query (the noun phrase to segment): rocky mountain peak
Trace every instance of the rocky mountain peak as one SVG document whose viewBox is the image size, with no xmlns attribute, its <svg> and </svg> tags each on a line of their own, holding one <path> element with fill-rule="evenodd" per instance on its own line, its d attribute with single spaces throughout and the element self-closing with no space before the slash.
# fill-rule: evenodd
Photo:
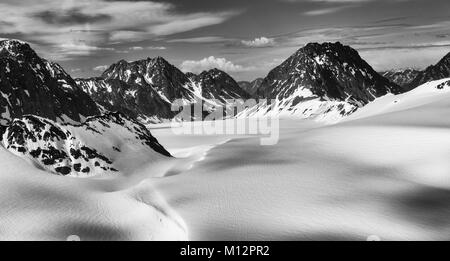
<svg viewBox="0 0 450 261">
<path fill-rule="evenodd" d="M 190 78 L 194 83 L 201 88 L 202 92 L 202 96 L 208 99 L 218 99 L 224 101 L 227 99 L 234 99 L 239 98 L 243 99 L 247 99 L 251 96 L 247 92 L 242 89 L 238 84 L 230 75 L 223 71 L 216 68 L 214 68 L 207 71 L 204 71 L 198 75 L 190 74 Z"/>
<path fill-rule="evenodd" d="M 6 56 L 24 58 L 35 58 L 38 56 L 37 55 L 33 49 L 31 48 L 29 44 L 21 41 L 15 40 L 0 40 L 0 57 Z"/>
<path fill-rule="evenodd" d="M 62 67 L 39 57 L 29 44 L 23 42 L 12 40 L 5 40 L 0 42 L 0 125 L 6 125 L 15 118 L 28 114 L 32 114 L 54 120 L 65 122 L 81 122 L 83 118 L 90 116 L 97 115 L 99 111 L 98 107 L 92 99 L 78 87 L 74 80 L 66 73 Z"/>
<path fill-rule="evenodd" d="M 315 96 L 328 99 L 341 100 L 341 101 L 349 99 L 357 103 L 364 104 L 374 99 L 390 92 L 397 93 L 403 92 L 398 85 L 391 83 L 380 75 L 365 61 L 360 56 L 356 50 L 338 43 L 311 43 L 300 49 L 279 66 L 272 70 L 263 82 L 258 92 L 260 96 L 273 98 L 276 97 L 280 98 L 290 96 L 299 88 L 305 88 L 311 91 Z"/>
</svg>

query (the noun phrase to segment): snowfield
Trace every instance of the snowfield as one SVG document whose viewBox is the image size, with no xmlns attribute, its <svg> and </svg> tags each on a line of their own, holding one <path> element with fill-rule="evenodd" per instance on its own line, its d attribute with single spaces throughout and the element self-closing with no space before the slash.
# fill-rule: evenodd
<svg viewBox="0 0 450 261">
<path fill-rule="evenodd" d="M 0 240 L 49 240 L 64 241 L 71 236 L 75 235 L 82 240 L 186 240 L 187 236 L 184 222 L 167 206 L 165 202 L 151 186 L 148 182 L 137 183 L 132 186 L 125 186 L 123 182 L 117 182 L 113 180 L 89 180 L 57 176 L 38 170 L 0 147 L 0 167 L 1 171 L 0 180 Z"/>
<path fill-rule="evenodd" d="M 120 160 L 121 172 L 110 177 L 80 179 L 56 176 L 39 170 L 0 147 L 0 240 L 64 240 L 71 235 L 77 235 L 83 240 L 364 240 L 374 235 L 384 240 L 450 240 L 450 117 L 450 79 L 424 85 L 408 93 L 396 96 L 390 95 L 377 99 L 336 125 L 325 125 L 311 121 L 293 118 L 280 119 L 280 142 L 274 146 L 261 146 L 259 135 L 177 135 L 166 125 L 150 125 L 151 132 L 175 158 L 160 158 L 147 162 L 139 160 L 141 167 L 127 166 L 127 160 Z M 191 128 L 191 123 L 185 123 L 182 127 Z M 199 129 L 201 123 L 193 123 Z"/>
<path fill-rule="evenodd" d="M 435 87 L 449 80 L 427 84 L 409 93 L 398 96 L 389 96 L 376 100 L 344 123 L 331 126 L 319 126 L 307 121 L 288 119 L 281 121 L 281 139 L 277 146 L 260 147 L 258 137 L 238 137 L 210 150 L 204 160 L 198 162 L 188 171 L 156 181 L 155 187 L 186 222 L 190 240 L 365 240 L 373 234 L 384 240 L 450 240 L 450 160 L 450 117 L 450 85 L 440 90 Z M 163 130 L 153 130 L 154 134 L 169 151 L 179 151 L 183 146 L 192 147 L 192 136 L 172 136 Z M 206 140 L 200 135 L 193 139 L 202 143 L 218 144 L 217 137 Z M 225 141 L 231 137 L 223 137 Z"/>
</svg>

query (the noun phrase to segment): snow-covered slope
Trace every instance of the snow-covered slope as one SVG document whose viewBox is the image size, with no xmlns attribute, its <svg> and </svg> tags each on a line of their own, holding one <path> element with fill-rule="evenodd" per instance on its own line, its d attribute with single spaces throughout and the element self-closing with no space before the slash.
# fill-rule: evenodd
<svg viewBox="0 0 450 261">
<path fill-rule="evenodd" d="M 362 108 L 352 115 L 345 119 L 345 121 L 351 121 L 357 119 L 376 117 L 384 115 L 383 117 L 387 118 L 391 115 L 404 111 L 415 111 L 415 113 L 420 113 L 419 108 L 425 108 L 430 109 L 434 106 L 435 115 L 432 117 L 420 117 L 421 115 L 417 114 L 418 118 L 431 124 L 432 121 L 447 122 L 448 117 L 445 113 L 448 106 L 448 101 L 450 97 L 450 78 L 447 79 L 439 80 L 426 83 L 406 93 L 398 95 L 388 95 L 379 98 Z M 399 120 L 400 122 L 412 120 L 409 118 L 404 118 Z M 438 119 L 440 115 L 443 119 Z"/>
<path fill-rule="evenodd" d="M 99 114 L 99 109 L 93 100 L 78 87 L 74 80 L 57 64 L 49 62 L 39 57 L 29 45 L 25 43 L 13 40 L 1 40 L 0 46 L 0 125 L 6 125 L 13 119 L 28 114 L 32 114 L 63 122 L 80 122 L 86 117 Z"/>
<path fill-rule="evenodd" d="M 109 113 L 104 115 L 88 118 L 85 123 L 79 125 L 59 124 L 47 119 L 35 116 L 25 116 L 19 119 L 15 119 L 6 129 L 2 138 L 2 145 L 8 150 L 18 156 L 25 158 L 38 168 L 57 174 L 78 177 L 88 177 L 106 174 L 113 174 L 119 171 L 126 172 L 132 171 L 133 164 L 171 156 L 158 142 L 143 125 L 118 113 Z M 127 162 L 123 161 L 125 157 Z"/>
<path fill-rule="evenodd" d="M 260 106 L 245 112 L 240 116 L 266 115 L 295 116 L 303 118 L 315 118 L 322 121 L 334 122 L 352 113 L 359 108 L 378 97 L 391 93 L 402 93 L 401 88 L 375 72 L 371 66 L 361 58 L 356 50 L 338 43 L 326 43 L 322 44 L 312 43 L 302 48 L 280 65 L 269 73 L 258 90 L 258 97 L 265 99 L 275 99 L 276 103 L 271 106 Z"/>
<path fill-rule="evenodd" d="M 78 238 L 83 241 L 104 240 L 188 240 L 187 230 L 183 221 L 167 204 L 157 191 L 147 182 L 129 185 L 117 179 L 77 179 L 51 175 L 34 167 L 20 158 L 15 156 L 0 146 L 0 241 L 8 240 L 65 241 L 71 238 Z"/>
<path fill-rule="evenodd" d="M 205 136 L 197 135 L 175 136 L 168 130 L 161 129 L 153 132 L 170 151 L 196 152 L 201 144 L 207 150 L 192 168 L 178 175 L 156 180 L 156 187 L 186 222 L 191 240 L 347 240 L 365 241 L 373 237 L 382 240 L 450 240 L 450 177 L 450 79 L 426 84 L 408 93 L 382 97 L 372 102 L 349 117 L 347 121 L 334 125 L 324 126 L 311 121 L 290 118 L 280 120 L 280 141 L 274 146 L 260 146 L 259 136 Z"/>
</svg>

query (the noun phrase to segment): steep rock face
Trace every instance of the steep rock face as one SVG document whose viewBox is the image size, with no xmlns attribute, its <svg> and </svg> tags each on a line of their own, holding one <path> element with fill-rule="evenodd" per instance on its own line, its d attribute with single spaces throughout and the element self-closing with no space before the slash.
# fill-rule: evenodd
<svg viewBox="0 0 450 261">
<path fill-rule="evenodd" d="M 106 79 L 104 80 L 117 79 L 123 81 L 129 84 L 134 84 L 152 87 L 166 102 L 172 102 L 177 99 L 185 99 L 190 100 L 192 99 L 192 95 L 186 87 L 190 82 L 186 75 L 177 68 L 169 63 L 161 57 L 155 57 L 129 63 L 123 60 L 113 65 L 102 74 L 101 78 Z"/>
<path fill-rule="evenodd" d="M 430 66 L 423 71 L 409 84 L 408 89 L 413 89 L 425 83 L 450 77 L 450 53 L 449 53 L 443 58 L 435 65 Z"/>
<path fill-rule="evenodd" d="M 172 103 L 177 100 L 182 100 L 184 104 L 188 104 L 196 102 L 195 96 L 192 92 L 193 88 L 191 81 L 187 76 L 174 66 L 169 63 L 161 57 L 157 57 L 133 62 L 127 62 L 122 60 L 112 65 L 103 73 L 101 77 L 89 79 L 77 79 L 78 85 L 82 88 L 98 103 L 109 110 L 120 111 L 132 117 L 137 118 L 145 122 L 151 122 L 155 123 L 171 119 L 175 117 L 177 112 L 172 111 Z"/>
<path fill-rule="evenodd" d="M 397 94 L 403 91 L 400 87 L 375 72 L 371 66 L 361 58 L 356 50 L 338 43 L 326 43 L 322 44 L 312 43 L 302 48 L 284 62 L 269 73 L 262 83 L 257 92 L 258 97 L 266 99 L 275 99 L 275 103 L 270 106 L 260 106 L 242 115 L 260 115 L 279 114 L 294 115 L 306 118 L 316 118 L 326 121 L 335 121 L 353 112 L 378 97 L 391 93 Z"/>
<path fill-rule="evenodd" d="M 238 83 L 240 87 L 248 93 L 253 96 L 256 95 L 256 94 L 264 79 L 262 78 L 258 78 L 251 82 L 242 81 Z"/>
<path fill-rule="evenodd" d="M 405 91 L 408 91 L 408 87 L 411 83 L 420 73 L 420 71 L 415 69 L 409 68 L 408 69 L 394 70 L 389 71 L 381 73 L 383 77 L 387 78 L 387 79 L 403 88 L 404 88 Z"/>
<path fill-rule="evenodd" d="M 212 110 L 217 106 L 226 106 L 227 100 L 240 99 L 246 99 L 251 96 L 240 88 L 234 79 L 229 75 L 222 71 L 215 69 L 196 75 L 192 73 L 185 74 L 162 58 L 158 57 L 132 62 L 120 61 L 109 68 L 99 78 L 87 79 L 77 79 L 78 85 L 98 103 L 108 110 L 121 111 L 128 115 L 152 122 L 172 119 L 178 114 L 171 109 L 175 101 L 181 101 L 185 106 L 196 104 L 200 102 L 204 103 L 206 108 Z M 190 119 L 198 119 L 208 114 L 200 116 L 194 116 Z"/>
<path fill-rule="evenodd" d="M 216 69 L 211 70 L 202 72 L 198 75 L 190 74 L 188 75 L 190 79 L 194 84 L 200 95 L 205 99 L 210 100 L 215 99 L 220 101 L 220 103 L 225 104 L 226 100 L 241 99 L 246 99 L 251 98 L 249 94 L 241 88 L 239 86 L 237 82 L 229 75 L 223 71 Z"/>
<path fill-rule="evenodd" d="M 259 92 L 262 97 L 279 98 L 279 99 L 288 97 L 295 92 L 298 88 L 303 87 L 311 91 L 315 96 L 326 99 L 353 102 L 357 104 L 364 104 L 388 93 L 401 93 L 402 91 L 397 85 L 393 84 L 374 71 L 372 67 L 359 56 L 358 52 L 350 47 L 337 43 L 327 43 L 321 44 L 313 43 L 303 47 L 279 66 L 270 72 L 263 82 Z"/>
<path fill-rule="evenodd" d="M 92 99 L 109 111 L 118 111 L 135 118 L 139 118 L 145 122 L 160 121 L 157 119 L 170 119 L 174 116 L 174 112 L 171 111 L 171 104 L 160 96 L 155 90 L 148 85 L 141 85 L 133 83 L 129 84 L 121 80 L 115 79 L 106 80 L 102 78 L 94 78 L 90 79 L 76 79 L 77 83 L 84 91 L 90 95 Z"/>
<path fill-rule="evenodd" d="M 44 117 L 50 119 L 65 122 L 80 122 L 86 117 L 99 114 L 99 109 L 95 103 L 58 64 L 49 62 L 39 57 L 31 48 L 28 44 L 22 42 L 11 40 L 2 40 L 0 46 L 0 125 L 7 125 L 12 119 L 20 117 L 27 114 L 32 114 Z"/>
<path fill-rule="evenodd" d="M 65 175 L 77 177 L 88 177 L 98 175 L 109 175 L 123 170 L 121 165 L 115 165 L 122 155 L 125 146 L 144 151 L 149 155 L 154 154 L 169 158 L 171 154 L 166 151 L 143 125 L 119 113 L 109 113 L 104 115 L 88 118 L 85 123 L 79 125 L 61 124 L 41 117 L 29 115 L 19 119 L 14 119 L 10 125 L 5 129 L 2 140 L 2 145 L 11 152 L 33 163 L 37 167 L 58 175 Z"/>
</svg>

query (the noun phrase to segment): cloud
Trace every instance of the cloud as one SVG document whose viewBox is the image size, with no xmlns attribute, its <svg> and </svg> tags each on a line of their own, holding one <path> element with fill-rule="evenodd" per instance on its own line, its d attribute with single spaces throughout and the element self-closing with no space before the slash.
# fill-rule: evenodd
<svg viewBox="0 0 450 261">
<path fill-rule="evenodd" d="M 237 65 L 230 61 L 224 58 L 218 58 L 211 56 L 197 61 L 189 60 L 183 62 L 180 67 L 184 72 L 188 72 L 199 73 L 203 71 L 208 70 L 215 68 L 222 70 L 229 73 L 249 71 L 255 69 L 252 67 L 245 67 L 241 65 Z"/>
<path fill-rule="evenodd" d="M 59 1 L 49 0 L 23 0 L 19 1 L 5 0 L 0 3 L 0 36 L 16 35 L 25 40 L 37 44 L 41 47 L 45 47 L 48 56 L 53 59 L 69 58 L 73 56 L 90 54 L 99 51 L 107 51 L 110 44 L 115 43 L 125 44 L 142 40 L 155 40 L 162 36 L 185 32 L 208 26 L 219 24 L 238 14 L 238 11 L 207 12 L 177 12 L 174 5 L 166 2 L 146 1 L 128 1 L 122 0 L 118 1 L 102 0 L 63 0 Z M 74 46 L 83 45 L 84 51 L 76 50 L 63 56 L 67 46 Z"/>
<path fill-rule="evenodd" d="M 271 38 L 263 37 L 259 37 L 261 38 L 256 38 L 253 40 L 248 41 L 244 40 L 240 42 L 244 45 L 244 46 L 254 48 L 271 47 L 275 45 L 275 40 Z"/>
<path fill-rule="evenodd" d="M 150 46 L 145 48 L 148 50 L 166 50 L 167 48 L 168 47 L 160 46 Z"/>
<path fill-rule="evenodd" d="M 302 13 L 309 16 L 316 16 L 328 14 L 335 13 L 347 8 L 349 7 L 347 6 L 341 6 L 343 7 L 338 7 L 326 8 L 313 10 Z"/>
<path fill-rule="evenodd" d="M 99 65 L 101 66 L 97 66 L 92 69 L 95 71 L 103 72 L 109 68 L 109 66 L 107 65 Z"/>
<path fill-rule="evenodd" d="M 140 46 L 132 46 L 134 47 L 130 47 L 129 50 L 140 51 L 140 50 L 144 50 L 144 48 Z"/>
<path fill-rule="evenodd" d="M 149 28 L 149 32 L 156 35 L 162 36 L 174 34 L 193 30 L 199 28 L 219 24 L 238 14 L 238 12 L 222 12 L 213 14 L 209 13 L 198 13 L 190 15 L 186 15 L 177 19 L 173 19 L 172 21 L 167 21 L 164 23 L 153 26 Z"/>
<path fill-rule="evenodd" d="M 217 36 L 207 36 L 203 37 L 196 37 L 190 38 L 172 39 L 167 41 L 167 42 L 172 43 L 214 43 L 227 41 L 232 40 L 223 37 Z"/>
<path fill-rule="evenodd" d="M 87 56 L 93 52 L 106 51 L 114 51 L 114 48 L 109 48 L 103 47 L 105 48 L 94 46 L 90 46 L 83 43 L 77 43 L 79 44 L 72 43 L 68 42 L 70 43 L 65 43 L 55 46 L 58 49 L 57 54 L 61 54 L 58 56 L 60 60 L 64 60 L 66 56 Z"/>
<path fill-rule="evenodd" d="M 146 47 L 138 46 L 132 46 L 134 47 L 129 47 L 129 50 L 135 51 L 150 50 L 166 50 L 167 48 L 163 46 L 150 46 Z"/>
<path fill-rule="evenodd" d="M 36 13 L 34 17 L 39 19 L 49 24 L 61 25 L 67 25 L 91 23 L 106 22 L 111 21 L 112 17 L 106 14 L 84 14 L 81 10 L 77 9 L 70 9 L 68 10 L 63 10 L 59 12 L 55 11 L 44 11 Z"/>
</svg>

